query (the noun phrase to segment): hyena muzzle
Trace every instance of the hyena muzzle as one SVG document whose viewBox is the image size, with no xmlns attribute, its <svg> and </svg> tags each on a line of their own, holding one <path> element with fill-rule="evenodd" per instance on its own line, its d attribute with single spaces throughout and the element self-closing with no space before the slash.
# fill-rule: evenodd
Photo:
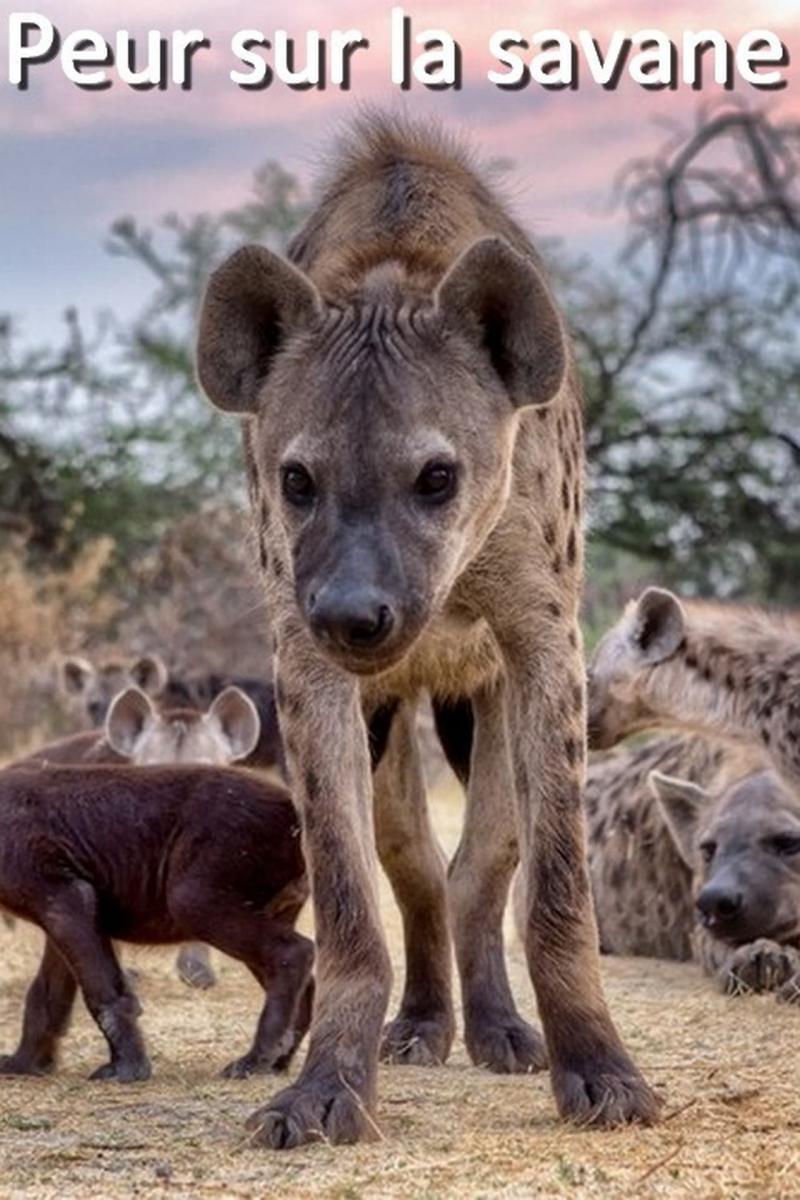
<svg viewBox="0 0 800 1200">
<path fill-rule="evenodd" d="M 378 914 L 375 843 L 404 917 L 408 969 L 400 1013 L 384 1034 L 384 1055 L 418 1063 L 446 1058 L 453 1034 L 449 952 L 451 923 L 464 1001 L 466 1041 L 474 1059 L 501 1070 L 541 1067 L 548 1058 L 559 1109 L 566 1118 L 612 1122 L 655 1119 L 658 1103 L 625 1052 L 605 1007 L 587 870 L 581 800 L 585 760 L 584 668 L 577 614 L 581 588 L 583 455 L 580 393 L 568 340 L 533 246 L 466 160 L 445 138 L 384 118 L 362 121 L 339 152 L 336 169 L 286 260 L 257 245 L 238 250 L 210 279 L 199 328 L 198 366 L 201 383 L 215 405 L 243 415 L 248 476 L 274 640 L 279 713 L 296 801 L 301 811 L 316 915 L 318 990 L 309 1052 L 301 1076 L 251 1119 L 255 1137 L 271 1146 L 289 1146 L 320 1137 L 339 1142 L 369 1136 L 391 968 Z M 441 711 L 465 715 L 462 759 L 471 761 L 464 833 L 448 875 L 431 831 L 410 718 L 416 697 L 428 690 Z M 525 873 L 528 916 L 526 948 L 545 1041 L 516 1013 L 505 969 L 500 922 L 518 853 Z"/>
</svg>

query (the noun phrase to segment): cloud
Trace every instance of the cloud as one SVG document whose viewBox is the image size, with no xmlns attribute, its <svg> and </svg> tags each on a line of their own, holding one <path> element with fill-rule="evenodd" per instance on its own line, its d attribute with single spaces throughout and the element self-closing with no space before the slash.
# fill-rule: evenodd
<svg viewBox="0 0 800 1200">
<path fill-rule="evenodd" d="M 110 219 L 124 211 L 151 221 L 168 210 L 212 210 L 235 204 L 246 192 L 253 169 L 267 158 L 278 159 L 306 180 L 313 174 L 318 153 L 340 122 L 366 100 L 438 117 L 464 131 L 487 159 L 502 157 L 515 163 L 509 184 L 519 216 L 541 233 L 563 236 L 582 248 L 605 249 L 619 223 L 605 205 L 615 173 L 634 155 L 652 152 L 664 135 L 657 122 L 667 119 L 691 126 L 700 102 L 721 96 L 719 90 L 648 93 L 625 82 L 613 93 L 586 83 L 576 92 L 548 93 L 536 87 L 508 94 L 492 87 L 486 79 L 488 35 L 499 25 L 529 33 L 552 25 L 573 32 L 588 27 L 604 46 L 612 29 L 634 30 L 654 24 L 672 35 L 699 25 L 696 0 L 674 0 L 669 5 L 641 0 L 553 0 L 493 6 L 474 0 L 407 0 L 406 10 L 414 14 L 414 30 L 444 25 L 461 41 L 466 69 L 463 91 L 401 95 L 388 84 L 387 34 L 390 7 L 359 0 L 304 0 L 291 8 L 242 0 L 172 0 L 122 0 L 112 7 L 104 0 L 73 0 L 68 23 L 59 17 L 62 33 L 79 26 L 99 29 L 107 37 L 120 26 L 140 34 L 149 28 L 202 28 L 213 44 L 198 57 L 193 91 L 135 92 L 118 84 L 103 92 L 87 92 L 71 86 L 54 63 L 35 71 L 27 94 L 7 87 L 0 91 L 0 132 L 3 136 L 4 186 L 0 191 L 0 256 L 13 294 L 25 307 L 36 302 L 31 273 L 47 278 L 51 305 L 53 288 L 62 289 L 64 304 L 71 299 L 79 279 L 81 295 L 104 301 L 120 262 L 105 258 L 99 248 Z M 231 32 L 255 25 L 270 35 L 278 12 L 291 32 L 357 27 L 371 38 L 371 48 L 353 59 L 353 91 L 294 92 L 278 84 L 262 92 L 243 92 L 229 82 Z M 789 89 L 756 98 L 800 118 L 800 12 L 796 0 L 742 0 L 732 9 L 727 0 L 705 0 L 701 25 L 719 28 L 733 41 L 749 28 L 773 27 L 793 49 Z"/>
</svg>

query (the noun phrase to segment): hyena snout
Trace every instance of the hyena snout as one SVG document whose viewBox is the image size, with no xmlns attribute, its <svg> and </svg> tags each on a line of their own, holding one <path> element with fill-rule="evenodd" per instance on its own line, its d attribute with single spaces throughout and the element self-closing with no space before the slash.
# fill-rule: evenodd
<svg viewBox="0 0 800 1200">
<path fill-rule="evenodd" d="M 390 596 L 377 586 L 361 586 L 346 581 L 341 583 L 332 582 L 309 594 L 307 605 L 309 623 L 314 636 L 322 643 L 344 652 L 370 651 L 383 645 L 391 635 L 397 623 L 397 613 Z"/>
<path fill-rule="evenodd" d="M 696 904 L 704 924 L 709 928 L 723 927 L 737 921 L 741 916 L 743 905 L 743 895 L 733 881 L 712 882 L 703 887 L 697 897 Z"/>
</svg>

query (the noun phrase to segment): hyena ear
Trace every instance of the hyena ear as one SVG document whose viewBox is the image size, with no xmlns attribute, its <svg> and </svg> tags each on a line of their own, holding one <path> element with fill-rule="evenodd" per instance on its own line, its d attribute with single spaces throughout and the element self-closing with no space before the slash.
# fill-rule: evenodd
<svg viewBox="0 0 800 1200">
<path fill-rule="evenodd" d="M 129 675 L 134 685 L 151 696 L 156 697 L 161 695 L 167 686 L 168 676 L 166 665 L 159 655 L 142 655 L 129 666 Z"/>
<path fill-rule="evenodd" d="M 711 799 L 711 795 L 696 784 L 663 774 L 653 770 L 648 777 L 649 785 L 658 803 L 677 850 L 688 867 L 693 867 L 694 840 L 701 812 Z"/>
<path fill-rule="evenodd" d="M 70 695 L 79 695 L 85 690 L 90 680 L 95 674 L 95 668 L 88 660 L 78 657 L 67 657 L 61 665 L 61 682 L 66 693 Z"/>
<path fill-rule="evenodd" d="M 259 390 L 269 374 L 273 360 L 288 335 L 321 311 L 320 295 L 309 279 L 286 260 L 261 246 L 249 245 L 237 251 L 210 276 L 202 306 L 197 345 L 197 372 L 201 386 L 214 405 L 225 411 L 246 414 L 256 411 Z"/>
<path fill-rule="evenodd" d="M 238 687 L 232 686 L 222 691 L 215 699 L 206 715 L 206 720 L 217 725 L 228 746 L 230 763 L 247 758 L 254 750 L 260 737 L 260 720 L 257 709 L 251 699 Z"/>
<path fill-rule="evenodd" d="M 663 661 L 676 652 L 685 639 L 686 623 L 684 610 L 678 598 L 668 591 L 656 588 L 649 588 L 640 596 L 633 609 L 629 635 L 635 654 L 642 662 L 653 664 Z"/>
<path fill-rule="evenodd" d="M 486 352 L 516 407 L 547 404 L 558 393 L 566 373 L 567 359 L 564 329 L 548 287 L 533 260 L 515 251 L 504 238 L 489 237 L 475 242 L 460 256 L 439 285 L 436 295 L 437 307 L 453 327 L 468 331 Z"/>
<path fill-rule="evenodd" d="M 105 739 L 115 752 L 125 758 L 131 758 L 148 722 L 156 718 L 157 714 L 152 701 L 148 695 L 137 687 L 131 687 L 115 696 L 110 706 L 105 721 Z"/>
</svg>

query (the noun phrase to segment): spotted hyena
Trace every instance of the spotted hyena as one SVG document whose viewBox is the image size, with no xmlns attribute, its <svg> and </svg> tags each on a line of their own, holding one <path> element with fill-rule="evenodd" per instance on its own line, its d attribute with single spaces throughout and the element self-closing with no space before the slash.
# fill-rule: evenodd
<svg viewBox="0 0 800 1200">
<path fill-rule="evenodd" d="M 102 725 L 114 697 L 130 686 L 135 686 L 153 697 L 160 697 L 164 694 L 169 678 L 166 666 L 159 655 L 142 655 L 133 659 L 107 658 L 95 663 L 84 657 L 69 656 L 62 662 L 60 675 L 63 691 L 80 714 L 93 726 L 98 727 Z"/>
<path fill-rule="evenodd" d="M 774 614 L 742 607 L 681 600 L 668 591 L 651 587 L 628 606 L 620 619 L 600 641 L 591 661 L 589 675 L 589 743 L 597 750 L 609 747 L 630 733 L 659 725 L 760 747 L 791 786 L 800 788 L 800 623 L 796 616 Z"/>
<path fill-rule="evenodd" d="M 719 791 L 763 765 L 763 755 L 746 748 L 733 747 L 711 739 L 674 735 L 653 738 L 643 743 L 621 747 L 609 754 L 590 756 L 585 793 L 589 869 L 602 952 L 609 954 L 689 961 L 694 955 L 693 941 L 696 922 L 691 870 L 677 844 L 671 825 L 650 782 L 654 773 L 677 776 L 709 791 Z M 514 917 L 519 931 L 523 890 L 519 875 L 514 885 Z"/>
<path fill-rule="evenodd" d="M 775 992 L 781 1001 L 800 1003 L 800 797 L 786 786 L 774 772 L 755 771 L 716 794 L 688 781 L 653 772 L 651 782 L 678 849 L 691 874 L 697 917 L 693 938 L 696 956 L 723 991 L 733 994 L 767 991 Z"/>
<path fill-rule="evenodd" d="M 545 1045 L 514 1009 L 503 959 L 501 920 L 519 842 L 529 901 L 526 944 L 558 1106 L 565 1117 L 610 1122 L 654 1119 L 658 1105 L 619 1041 L 604 1002 L 586 861 L 582 798 L 585 752 L 584 671 L 577 615 L 582 579 L 583 448 L 580 388 L 568 339 L 535 249 L 463 153 L 443 136 L 389 119 L 369 118 L 341 146 L 314 211 L 284 259 L 258 245 L 240 249 L 211 277 L 200 321 L 197 364 L 203 387 L 216 406 L 243 415 L 248 476 L 274 640 L 280 721 L 295 795 L 301 811 L 316 916 L 319 988 L 309 1051 L 301 1076 L 252 1119 L 256 1138 L 277 1147 L 319 1138 L 351 1142 L 374 1131 L 376 1069 L 391 972 L 378 909 L 374 838 L 403 912 L 407 953 L 406 985 L 400 1011 L 383 1038 L 387 1058 L 436 1062 L 447 1056 L 453 1035 L 447 874 L 429 824 L 411 717 L 421 692 L 469 714 L 472 760 L 465 830 L 448 882 L 469 1049 L 476 1061 L 528 1070 L 545 1064 Z"/>
</svg>

